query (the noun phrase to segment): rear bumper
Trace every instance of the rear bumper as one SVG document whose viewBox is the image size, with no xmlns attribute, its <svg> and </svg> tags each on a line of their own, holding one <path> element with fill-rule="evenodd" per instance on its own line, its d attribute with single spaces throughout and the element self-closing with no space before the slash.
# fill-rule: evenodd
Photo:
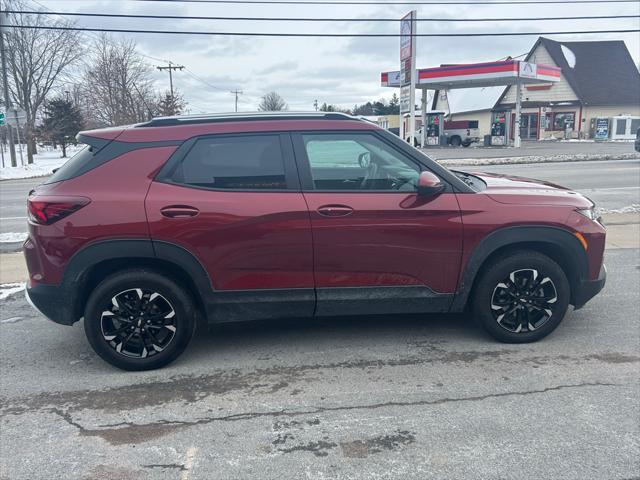
<svg viewBox="0 0 640 480">
<path fill-rule="evenodd" d="M 603 264 L 600 270 L 599 277 L 595 280 L 582 281 L 579 285 L 574 294 L 573 302 L 575 310 L 582 308 L 586 303 L 603 289 L 606 283 L 607 271 L 605 265 Z"/>
<path fill-rule="evenodd" d="M 72 310 L 73 303 L 69 297 L 60 286 L 50 285 L 39 285 L 25 289 L 25 295 L 28 302 L 31 306 L 44 316 L 53 322 L 65 325 L 71 325 L 78 319 L 75 319 Z"/>
</svg>

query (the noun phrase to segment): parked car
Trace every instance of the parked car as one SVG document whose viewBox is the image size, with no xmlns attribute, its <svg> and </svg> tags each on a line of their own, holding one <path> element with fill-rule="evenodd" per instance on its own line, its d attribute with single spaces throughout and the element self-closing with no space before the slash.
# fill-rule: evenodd
<svg viewBox="0 0 640 480">
<path fill-rule="evenodd" d="M 462 146 L 467 147 L 472 144 L 480 141 L 480 135 L 478 125 L 478 121 L 474 120 L 446 120 L 444 123 L 444 135 L 447 144 L 455 147 Z M 416 148 L 420 144 L 422 132 L 422 127 L 417 130 L 415 137 L 407 136 L 406 141 L 413 144 Z"/>
<path fill-rule="evenodd" d="M 636 132 L 636 136 L 634 144 L 635 148 L 636 151 L 640 152 L 640 128 L 638 128 Z"/>
<path fill-rule="evenodd" d="M 604 287 L 606 271 L 603 265 L 605 229 L 595 216 L 593 202 L 578 193 L 550 183 L 485 173 L 464 173 L 446 169 L 394 135 L 370 123 L 337 113 L 309 114 L 289 113 L 158 118 L 139 125 L 81 132 L 77 140 L 87 146 L 28 196 L 29 234 L 23 248 L 29 271 L 27 298 L 46 317 L 65 326 L 83 319 L 87 339 L 100 357 L 121 369 L 140 370 L 162 367 L 176 358 L 187 346 L 198 324 L 289 317 L 472 311 L 488 333 L 502 342 L 531 342 L 545 337 L 559 325 L 570 304 L 579 309 Z"/>
</svg>

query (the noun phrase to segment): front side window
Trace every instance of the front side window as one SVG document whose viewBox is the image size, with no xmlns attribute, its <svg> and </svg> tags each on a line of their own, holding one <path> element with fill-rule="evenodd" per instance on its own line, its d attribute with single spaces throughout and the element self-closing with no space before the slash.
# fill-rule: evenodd
<svg viewBox="0 0 640 480">
<path fill-rule="evenodd" d="M 420 171 L 419 166 L 410 159 L 386 144 L 372 134 L 357 134 L 303 134 L 302 138 L 308 159 L 315 190 L 350 190 L 415 191 Z"/>
<path fill-rule="evenodd" d="M 231 137 L 207 138 L 197 140 L 175 171 L 172 178 L 175 182 L 193 186 L 218 189 L 258 190 L 279 190 L 287 188 L 282 152 L 279 135 L 248 135 Z"/>
</svg>

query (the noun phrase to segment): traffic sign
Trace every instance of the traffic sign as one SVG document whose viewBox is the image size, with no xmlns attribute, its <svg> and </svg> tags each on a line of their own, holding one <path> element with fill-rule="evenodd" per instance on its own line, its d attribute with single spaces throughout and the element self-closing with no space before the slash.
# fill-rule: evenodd
<svg viewBox="0 0 640 480">
<path fill-rule="evenodd" d="M 26 112 L 21 109 L 10 109 L 5 115 L 5 122 L 13 127 L 18 127 L 18 124 L 23 124 L 26 120 Z"/>
</svg>

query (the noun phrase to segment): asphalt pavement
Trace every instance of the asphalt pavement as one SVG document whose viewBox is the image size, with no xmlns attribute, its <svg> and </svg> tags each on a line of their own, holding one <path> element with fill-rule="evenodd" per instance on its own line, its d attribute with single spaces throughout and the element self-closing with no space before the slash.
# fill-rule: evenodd
<svg viewBox="0 0 640 480">
<path fill-rule="evenodd" d="M 640 256 L 638 248 L 607 251 L 608 282 L 604 291 L 580 311 L 572 312 L 552 335 L 535 344 L 511 345 L 496 343 L 475 327 L 468 315 L 402 316 L 314 319 L 232 325 L 199 332 L 186 354 L 164 370 L 140 373 L 122 373 L 98 359 L 89 348 L 80 323 L 70 328 L 48 322 L 29 308 L 21 294 L 8 297 L 0 313 L 0 364 L 0 478 L 7 479 L 299 479 L 596 479 L 636 479 L 640 471 L 640 421 L 639 354 Z"/>
</svg>

